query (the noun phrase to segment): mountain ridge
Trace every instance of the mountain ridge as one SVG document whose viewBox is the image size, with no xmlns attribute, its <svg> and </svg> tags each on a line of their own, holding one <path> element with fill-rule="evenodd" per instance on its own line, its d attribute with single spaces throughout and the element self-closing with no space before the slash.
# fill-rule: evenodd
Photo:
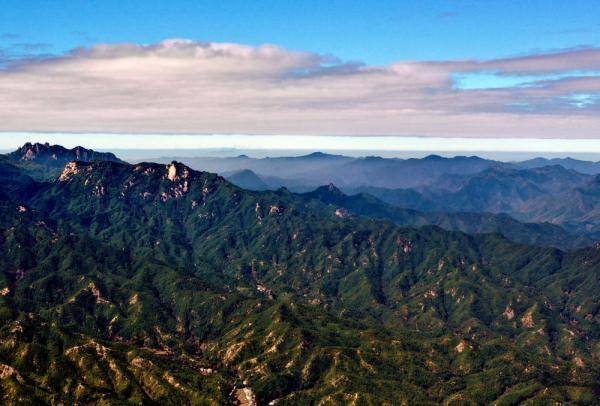
<svg viewBox="0 0 600 406">
<path fill-rule="evenodd" d="M 59 145 L 51 145 L 48 143 L 32 143 L 28 142 L 11 153 L 5 155 L 14 165 L 25 167 L 32 176 L 40 180 L 51 180 L 57 175 L 68 162 L 75 161 L 82 161 L 86 162 L 95 160 L 123 162 L 112 153 L 108 152 L 99 152 L 79 146 L 69 149 Z"/>
<path fill-rule="evenodd" d="M 459 230 L 470 234 L 489 233 L 499 233 L 513 241 L 533 245 L 552 246 L 565 249 L 580 248 L 594 244 L 594 240 L 574 235 L 569 233 L 561 227 L 548 223 L 522 223 L 505 214 L 484 213 L 476 212 L 448 212 L 420 211 L 412 209 L 406 209 L 388 204 L 367 193 L 360 193 L 348 196 L 332 184 L 326 186 L 322 186 L 311 192 L 303 193 L 302 196 L 317 199 L 327 204 L 334 204 L 346 210 L 350 213 L 369 217 L 389 219 L 402 226 L 413 226 L 436 225 L 448 230 Z"/>
<path fill-rule="evenodd" d="M 333 183 L 341 187 L 355 187 L 374 182 L 383 187 L 412 187 L 430 183 L 442 173 L 464 172 L 473 173 L 491 166 L 513 166 L 509 164 L 475 157 L 460 156 L 452 158 L 441 157 L 426 159 L 408 159 L 373 157 L 353 157 L 316 153 L 318 155 L 307 155 L 296 157 L 239 158 L 235 157 L 219 158 L 189 158 L 181 157 L 175 158 L 194 169 L 220 173 L 224 173 L 247 169 L 251 170 L 260 176 L 281 178 L 291 182 L 303 184 L 305 192 L 307 188 L 313 189 L 324 184 Z M 161 158 L 154 161 L 164 163 L 170 162 L 174 158 Z M 401 176 L 407 172 L 411 172 L 411 177 Z"/>
</svg>

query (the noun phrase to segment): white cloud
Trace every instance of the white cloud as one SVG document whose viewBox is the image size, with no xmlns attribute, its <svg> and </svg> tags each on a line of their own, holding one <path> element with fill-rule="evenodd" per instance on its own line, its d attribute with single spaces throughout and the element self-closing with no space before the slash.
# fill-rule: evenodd
<svg viewBox="0 0 600 406">
<path fill-rule="evenodd" d="M 594 94 L 600 92 L 600 77 L 592 76 L 539 81 L 530 86 L 495 89 L 455 89 L 452 77 L 455 72 L 495 71 L 501 74 L 526 75 L 600 69 L 600 50 L 592 48 L 485 61 L 457 61 L 435 62 L 403 61 L 384 67 L 341 62 L 332 57 L 306 52 L 292 51 L 271 45 L 256 47 L 225 43 L 209 43 L 184 40 L 168 40 L 153 45 L 119 44 L 77 49 L 65 56 L 43 60 L 20 61 L 0 71 L 0 131 L 62 131 L 87 132 L 178 133 L 354 134 L 455 136 L 588 138 L 600 137 L 600 111 L 594 101 L 578 107 L 572 103 L 577 94 Z"/>
</svg>

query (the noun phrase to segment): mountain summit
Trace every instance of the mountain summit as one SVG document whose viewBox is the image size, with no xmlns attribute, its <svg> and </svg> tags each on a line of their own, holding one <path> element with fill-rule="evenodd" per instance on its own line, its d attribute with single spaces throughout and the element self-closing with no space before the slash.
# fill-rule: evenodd
<svg viewBox="0 0 600 406">
<path fill-rule="evenodd" d="M 123 162 L 112 153 L 108 152 L 99 152 L 79 146 L 69 149 L 59 145 L 51 145 L 48 143 L 35 143 L 33 144 L 28 142 L 12 153 L 8 154 L 11 159 L 23 161 L 31 161 L 43 163 L 49 163 L 56 162 L 56 166 L 64 166 L 65 163 L 71 161 L 92 161 L 97 160 Z"/>
<path fill-rule="evenodd" d="M 29 170 L 31 176 L 41 180 L 49 180 L 55 177 L 68 162 L 77 161 L 89 162 L 92 161 L 102 161 L 123 162 L 112 153 L 108 152 L 99 152 L 79 146 L 69 149 L 59 145 L 51 145 L 48 143 L 33 143 L 27 142 L 15 151 L 6 155 L 9 160 L 15 165 L 25 167 Z"/>
</svg>

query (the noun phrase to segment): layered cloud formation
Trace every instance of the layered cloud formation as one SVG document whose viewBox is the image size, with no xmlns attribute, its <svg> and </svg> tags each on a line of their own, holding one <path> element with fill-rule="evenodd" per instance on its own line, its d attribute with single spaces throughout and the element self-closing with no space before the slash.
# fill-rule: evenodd
<svg viewBox="0 0 600 406">
<path fill-rule="evenodd" d="M 255 47 L 225 43 L 211 43 L 183 40 L 168 40 L 151 45 L 119 44 L 77 49 L 64 56 L 11 60 L 0 72 L 0 131 L 130 132 L 135 133 L 219 133 L 409 135 L 486 137 L 538 137 L 585 138 L 600 137 L 600 48 L 581 48 L 492 60 L 434 61 L 400 61 L 385 67 L 340 61 L 332 56 L 290 50 L 270 45 Z M 465 85 L 469 77 L 486 74 L 493 84 L 484 86 Z"/>
</svg>

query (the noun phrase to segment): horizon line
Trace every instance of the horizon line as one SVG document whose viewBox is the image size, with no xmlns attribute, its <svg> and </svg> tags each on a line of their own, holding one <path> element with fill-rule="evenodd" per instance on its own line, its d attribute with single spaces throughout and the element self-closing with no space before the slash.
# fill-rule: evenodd
<svg viewBox="0 0 600 406">
<path fill-rule="evenodd" d="M 181 149 L 214 149 L 261 150 L 364 151 L 413 152 L 436 151 L 445 152 L 550 153 L 600 153 L 600 138 L 590 138 L 567 139 L 561 138 L 460 137 L 400 136 L 378 135 L 362 136 L 340 135 L 304 135 L 230 134 L 136 134 L 126 133 L 8 132 L 0 131 L 0 149 L 9 149 L 18 147 L 27 142 L 47 142 L 71 147 L 82 145 L 94 149 L 174 150 Z"/>
</svg>

